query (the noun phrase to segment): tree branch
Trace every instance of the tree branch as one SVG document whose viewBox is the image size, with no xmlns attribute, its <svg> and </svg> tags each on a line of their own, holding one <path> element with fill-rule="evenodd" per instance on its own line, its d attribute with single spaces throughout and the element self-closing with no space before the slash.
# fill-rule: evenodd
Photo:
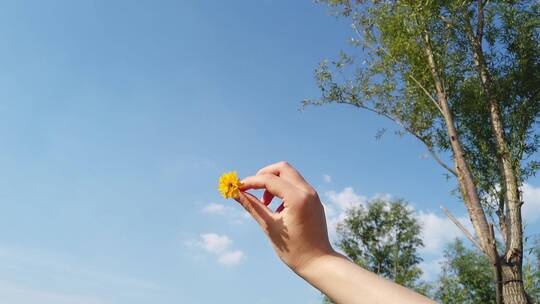
<svg viewBox="0 0 540 304">
<path fill-rule="evenodd" d="M 463 200 L 467 208 L 474 228 L 486 255 L 493 259 L 497 256 L 497 252 L 492 251 L 492 249 L 489 245 L 490 241 L 489 228 L 485 213 L 481 205 L 480 199 L 476 185 L 462 146 L 459 137 L 448 102 L 446 93 L 441 85 L 440 70 L 438 69 L 434 53 L 431 45 L 430 34 L 426 28 L 423 33 L 424 46 L 428 63 L 437 93 L 437 97 L 443 110 L 443 114 L 454 157 L 458 179 Z"/>
<path fill-rule="evenodd" d="M 471 44 L 473 53 L 474 62 L 478 70 L 479 77 L 488 101 L 489 111 L 492 129 L 497 149 L 497 156 L 500 168 L 500 173 L 502 181 L 505 185 L 505 190 L 508 218 L 509 220 L 507 230 L 510 234 L 507 236 L 506 261 L 514 263 L 520 263 L 522 258 L 523 244 L 523 230 L 521 212 L 521 203 L 519 195 L 518 181 L 512 163 L 512 158 L 509 149 L 509 145 L 504 134 L 504 128 L 498 102 L 496 98 L 496 93 L 489 69 L 484 57 L 481 40 L 478 42 L 478 37 L 474 37 L 470 20 L 466 18 L 466 27 L 465 32 Z M 479 12 L 479 18 L 484 14 Z M 478 25 L 477 31 L 483 23 Z"/>
<path fill-rule="evenodd" d="M 436 162 L 453 175 L 457 177 L 457 172 L 445 163 L 441 159 L 436 152 L 426 140 L 419 135 L 410 128 L 405 125 L 402 121 L 397 118 L 392 116 L 389 114 L 364 105 L 350 103 L 346 103 L 366 110 L 367 110 L 376 114 L 384 117 L 394 122 L 406 131 L 422 142 L 426 147 Z"/>
<path fill-rule="evenodd" d="M 503 304 L 503 300 L 502 279 L 502 275 L 500 261 L 500 257 L 496 256 L 492 262 L 492 263 L 495 267 L 494 266 L 494 271 L 496 282 L 496 304 Z M 494 252 L 498 252 L 493 226 L 494 225 L 490 224 L 490 235 L 492 242 L 491 247 Z"/>
<path fill-rule="evenodd" d="M 483 250 L 481 245 L 476 241 L 471 233 L 449 212 L 449 210 L 441 205 L 440 207 L 447 216 L 464 234 L 481 252 L 485 253 L 484 248 Z"/>
<path fill-rule="evenodd" d="M 406 74 L 424 93 L 433 103 L 440 113 L 443 116 L 443 112 L 438 102 L 433 97 L 425 87 L 411 74 Z M 400 66 L 400 62 L 385 49 L 381 47 L 378 49 L 373 48 L 372 46 L 366 43 L 363 43 L 364 46 L 370 49 L 375 52 L 380 51 L 384 52 L 384 53 L 392 59 L 396 65 Z M 357 28 L 355 24 L 353 23 L 352 27 L 357 35 L 360 39 L 359 41 L 363 41 L 361 38 L 361 34 L 359 33 Z"/>
<path fill-rule="evenodd" d="M 477 26 L 477 31 L 476 40 L 478 44 L 482 44 L 484 23 L 484 7 L 483 2 L 482 0 L 478 0 L 477 3 L 477 19 L 478 17 Z"/>
</svg>

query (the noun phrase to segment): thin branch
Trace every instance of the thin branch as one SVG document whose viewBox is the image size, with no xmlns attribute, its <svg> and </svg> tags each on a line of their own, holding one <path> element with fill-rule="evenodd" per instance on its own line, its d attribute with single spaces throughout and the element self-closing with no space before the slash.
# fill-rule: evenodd
<svg viewBox="0 0 540 304">
<path fill-rule="evenodd" d="M 441 206 L 440 207 L 447 216 L 465 235 L 481 252 L 485 252 L 483 248 L 478 243 L 474 238 L 470 232 L 450 213 L 445 207 Z"/>
<path fill-rule="evenodd" d="M 501 190 L 497 190 L 496 186 L 494 181 L 490 186 L 491 195 L 495 201 L 497 208 L 495 212 L 497 216 L 499 225 L 496 227 L 505 243 L 507 242 L 507 237 L 508 229 L 506 220 L 506 216 L 504 211 L 505 207 L 504 193 L 504 182 L 501 186 Z"/>
<path fill-rule="evenodd" d="M 457 172 L 442 161 L 435 151 L 433 149 L 430 144 L 428 144 L 424 138 L 423 138 L 413 130 L 405 125 L 402 121 L 395 117 L 394 117 L 387 113 L 371 108 L 367 106 L 363 105 L 348 103 L 355 106 L 372 112 L 376 114 L 384 117 L 394 122 L 406 131 L 415 137 L 422 142 L 435 160 L 436 162 L 453 175 L 457 177 Z"/>
<path fill-rule="evenodd" d="M 501 220 L 500 222 L 500 216 L 499 218 L 499 226 L 494 226 L 495 228 L 493 229 L 496 229 L 503 238 L 504 241 L 505 239 L 504 234 L 503 234 L 501 229 L 500 227 L 501 223 L 500 225 Z M 491 220 L 492 223 L 496 223 L 497 221 L 495 217 L 490 213 L 489 215 L 488 213 L 488 216 Z M 492 224 L 491 226 L 493 226 Z"/>
<path fill-rule="evenodd" d="M 448 19 L 444 16 L 443 15 L 439 15 L 439 17 L 447 26 L 451 27 L 455 27 L 456 25 L 452 20 Z"/>
<path fill-rule="evenodd" d="M 409 73 L 410 74 L 405 74 L 414 81 L 417 85 L 433 103 L 439 111 L 442 116 L 443 112 L 438 102 L 433 97 L 429 92 L 413 75 Z M 378 50 L 382 51 L 393 60 L 395 64 L 400 65 L 400 62 L 385 49 L 382 47 L 378 49 L 373 48 L 372 46 L 366 43 L 362 44 L 367 47 L 376 53 Z M 360 39 L 361 42 L 362 40 L 363 42 L 362 37 L 357 28 L 355 24 L 353 24 L 352 27 Z"/>
<path fill-rule="evenodd" d="M 425 146 L 436 162 L 453 175 L 457 177 L 457 172 L 441 160 L 440 158 L 430 145 L 419 135 L 411 129 L 405 126 L 399 119 L 392 117 L 386 113 L 364 106 L 359 106 L 365 109 L 387 118 L 395 122 L 412 135 L 421 141 Z M 412 74 L 408 73 L 406 75 L 418 86 L 433 103 L 440 113 L 440 114 L 444 116 L 443 111 L 438 102 L 420 82 Z M 400 67 L 400 62 L 385 49 L 381 47 L 382 48 L 377 49 L 373 48 L 370 44 L 363 43 L 363 45 L 375 52 L 380 51 L 384 52 L 388 56 Z M 355 24 L 353 23 L 352 27 L 362 43 L 363 41 L 362 37 L 357 28 Z"/>
<path fill-rule="evenodd" d="M 481 44 L 483 38 L 484 22 L 484 8 L 487 4 L 488 0 L 485 4 L 482 0 L 477 0 L 477 19 L 478 17 L 477 25 L 476 38 L 472 33 L 472 26 L 469 20 L 466 25 L 468 25 L 467 29 L 470 30 L 466 32 L 466 33 L 469 40 L 476 43 Z M 453 27 L 457 29 L 456 23 L 450 19 L 449 19 L 442 15 L 438 17 L 448 26 Z"/>
<path fill-rule="evenodd" d="M 478 0 L 477 3 L 477 10 L 478 10 L 477 14 L 478 18 L 477 25 L 477 31 L 476 40 L 478 44 L 482 43 L 483 32 L 484 24 L 484 5 L 482 0 Z"/>
<path fill-rule="evenodd" d="M 500 264 L 500 258 L 497 254 L 492 261 L 492 263 L 495 267 L 496 290 L 496 304 L 501 304 L 504 302 L 502 296 L 503 292 L 502 291 L 502 276 Z M 494 225 L 490 224 L 490 237 L 492 242 L 491 245 L 492 249 L 494 252 L 498 252 L 497 247 L 493 226 Z"/>
<path fill-rule="evenodd" d="M 436 162 L 455 176 L 457 177 L 457 172 L 453 169 L 451 168 L 439 158 L 435 151 L 432 149 L 424 142 L 424 145 L 425 143 L 428 150 Z"/>
</svg>

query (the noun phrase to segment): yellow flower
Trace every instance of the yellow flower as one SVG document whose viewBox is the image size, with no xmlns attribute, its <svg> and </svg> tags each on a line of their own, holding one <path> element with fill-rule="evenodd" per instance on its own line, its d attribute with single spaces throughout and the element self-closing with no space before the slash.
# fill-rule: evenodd
<svg viewBox="0 0 540 304">
<path fill-rule="evenodd" d="M 238 179 L 236 171 L 230 171 L 232 172 L 225 173 L 220 177 L 218 189 L 224 198 L 228 199 L 229 198 L 239 198 L 239 188 L 241 185 L 240 180 Z"/>
</svg>

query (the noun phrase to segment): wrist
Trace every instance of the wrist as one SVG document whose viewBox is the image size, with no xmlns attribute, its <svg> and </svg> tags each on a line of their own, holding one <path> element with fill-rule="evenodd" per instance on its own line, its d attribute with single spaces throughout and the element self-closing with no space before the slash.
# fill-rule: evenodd
<svg viewBox="0 0 540 304">
<path fill-rule="evenodd" d="M 328 249 L 330 250 L 323 251 L 313 255 L 295 267 L 291 267 L 293 271 L 303 278 L 309 281 L 309 277 L 313 274 L 318 273 L 322 266 L 330 260 L 336 259 L 348 259 L 341 254 L 337 252 L 332 248 Z"/>
</svg>

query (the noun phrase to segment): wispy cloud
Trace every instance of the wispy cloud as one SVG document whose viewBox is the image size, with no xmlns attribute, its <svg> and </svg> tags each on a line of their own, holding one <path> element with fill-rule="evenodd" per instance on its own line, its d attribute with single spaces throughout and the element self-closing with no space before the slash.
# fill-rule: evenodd
<svg viewBox="0 0 540 304">
<path fill-rule="evenodd" d="M 232 239 L 225 235 L 221 235 L 214 233 L 208 233 L 202 234 L 200 236 L 199 246 L 209 253 L 210 253 L 217 257 L 218 262 L 226 266 L 236 266 L 246 257 L 243 251 L 236 249 L 230 249 L 232 243 L 233 243 Z"/>
<path fill-rule="evenodd" d="M 201 209 L 201 212 L 205 213 L 214 214 L 222 214 L 226 212 L 231 207 L 227 207 L 221 204 L 214 203 L 210 203 Z"/>
<path fill-rule="evenodd" d="M 425 254 L 438 254 L 444 250 L 445 245 L 453 241 L 454 239 L 463 237 L 463 233 L 459 229 L 448 217 L 431 212 L 417 211 L 416 216 L 422 228 L 422 238 L 425 246 L 420 251 Z M 460 216 L 457 220 L 472 233 L 474 232 L 469 220 L 466 216 Z"/>
<path fill-rule="evenodd" d="M 201 212 L 208 215 L 221 216 L 227 219 L 230 223 L 235 224 L 242 224 L 246 219 L 250 218 L 249 214 L 243 209 L 239 206 L 228 206 L 223 204 L 215 203 L 211 203 L 204 206 L 201 210 Z"/>
<path fill-rule="evenodd" d="M 236 250 L 231 252 L 226 252 L 219 256 L 218 261 L 222 264 L 228 266 L 234 266 L 239 264 L 244 257 L 244 253 L 240 250 Z"/>
<path fill-rule="evenodd" d="M 74 259 L 61 253 L 29 248 L 24 248 L 4 245 L 0 245 L 0 268 L 3 273 L 15 272 L 22 276 L 24 282 L 41 282 L 38 289 L 31 286 L 23 286 L 18 282 L 11 282 L 9 278 L 0 282 L 0 292 L 3 302 L 10 303 L 73 303 L 94 304 L 108 303 L 108 299 L 96 296 L 103 293 L 103 286 L 107 286 L 116 290 L 118 295 L 124 296 L 132 295 L 134 291 L 140 291 L 146 294 L 164 290 L 161 286 L 153 282 L 140 278 L 108 271 L 103 271 L 75 261 Z M 57 282 L 63 286 L 85 286 L 89 289 L 88 294 L 73 294 L 56 288 L 52 291 L 48 289 L 47 281 Z"/>
<path fill-rule="evenodd" d="M 366 204 L 368 200 L 367 197 L 357 194 L 352 187 L 345 187 L 341 192 L 329 191 L 324 194 L 325 199 L 323 203 L 325 210 L 330 240 L 335 241 L 337 232 L 336 233 L 337 224 L 345 219 L 347 210 L 353 207 Z"/>
<path fill-rule="evenodd" d="M 332 177 L 330 175 L 326 174 L 323 175 L 323 180 L 327 183 L 331 183 L 332 181 Z"/>
<path fill-rule="evenodd" d="M 364 205 L 368 201 L 366 196 L 359 195 L 355 193 L 353 187 L 347 187 L 339 192 L 329 191 L 325 194 L 328 199 L 328 201 L 334 205 L 338 206 L 341 210 L 345 210 L 360 205 Z"/>
<path fill-rule="evenodd" d="M 221 254 L 228 248 L 232 241 L 228 236 L 224 235 L 220 235 L 213 233 L 207 233 L 200 236 L 202 240 L 202 245 L 205 250 L 211 253 L 217 254 Z"/>
<path fill-rule="evenodd" d="M 34 303 L 46 304 L 105 304 L 110 302 L 93 296 L 67 293 L 60 293 L 45 291 L 18 285 L 7 282 L 0 281 L 0 294 L 3 302 L 13 304 L 36 304 Z"/>
</svg>

